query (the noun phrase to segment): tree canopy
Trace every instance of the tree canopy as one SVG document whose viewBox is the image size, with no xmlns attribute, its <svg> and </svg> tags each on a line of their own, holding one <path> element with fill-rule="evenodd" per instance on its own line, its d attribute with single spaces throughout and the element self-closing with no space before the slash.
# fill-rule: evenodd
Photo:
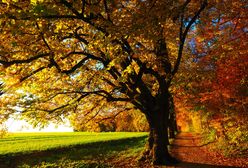
<svg viewBox="0 0 248 168">
<path fill-rule="evenodd" d="M 18 3 L 13 1 L 1 4 L 1 29 L 2 33 L 1 44 L 1 54 L 2 74 L 6 89 L 15 91 L 19 89 L 19 96 L 15 95 L 15 99 L 22 101 L 18 106 L 24 103 L 26 116 L 31 114 L 32 118 L 41 119 L 45 116 L 55 117 L 77 108 L 81 109 L 79 104 L 84 104 L 84 111 L 93 111 L 93 108 L 102 108 L 104 99 L 108 102 L 123 101 L 130 102 L 143 111 L 142 102 L 144 97 L 155 98 L 164 87 L 161 82 L 166 78 L 167 88 L 178 68 L 182 55 L 183 45 L 188 31 L 205 6 L 206 2 L 201 3 L 174 1 L 161 2 L 155 1 L 68 1 L 35 1 Z M 92 107 L 91 98 L 100 105 Z M 32 104 L 28 108 L 25 103 Z M 190 20 L 186 25 L 185 20 Z M 83 103 L 84 99 L 88 102 Z M 178 52 L 178 44 L 180 44 Z"/>
</svg>

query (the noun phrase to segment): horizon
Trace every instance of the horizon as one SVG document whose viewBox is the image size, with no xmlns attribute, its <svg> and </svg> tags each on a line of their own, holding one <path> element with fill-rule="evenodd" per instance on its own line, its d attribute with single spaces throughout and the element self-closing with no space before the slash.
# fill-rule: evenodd
<svg viewBox="0 0 248 168">
<path fill-rule="evenodd" d="M 35 128 L 30 124 L 27 122 L 23 120 L 18 120 L 11 118 L 7 120 L 6 125 L 8 132 L 15 132 L 19 133 L 32 132 L 73 132 L 73 127 L 71 127 L 69 122 L 67 122 L 64 124 L 58 124 L 50 123 L 47 127 L 41 128 Z"/>
</svg>

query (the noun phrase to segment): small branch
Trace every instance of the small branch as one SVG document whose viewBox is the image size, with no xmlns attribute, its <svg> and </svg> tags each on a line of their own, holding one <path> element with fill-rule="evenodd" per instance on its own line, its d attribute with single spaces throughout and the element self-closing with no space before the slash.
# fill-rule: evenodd
<svg viewBox="0 0 248 168">
<path fill-rule="evenodd" d="M 132 110 L 132 108 L 124 108 L 124 109 L 119 111 L 115 114 L 111 116 L 103 118 L 97 121 L 97 123 L 101 123 L 102 121 L 116 118 L 118 115 L 124 112 L 126 112 L 130 110 Z"/>
<path fill-rule="evenodd" d="M 57 95 L 61 94 L 72 94 L 76 93 L 79 94 L 84 95 L 85 98 L 87 96 L 93 94 L 103 97 L 107 99 L 107 101 L 130 101 L 130 99 L 129 98 L 115 97 L 110 93 L 112 92 L 108 92 L 104 90 L 100 90 L 98 91 L 87 91 L 89 92 L 81 91 L 74 91 L 60 92 L 56 93 L 56 95 L 55 95 L 48 99 L 50 99 L 50 100 L 57 96 Z"/>
<path fill-rule="evenodd" d="M 65 0 L 61 0 L 59 1 L 63 4 L 69 9 L 77 16 L 81 16 L 79 12 L 74 8 L 73 8 L 72 4 L 68 2 Z"/>
<path fill-rule="evenodd" d="M 107 4 L 107 0 L 103 0 L 105 11 L 107 15 L 107 21 L 108 19 L 111 23 L 111 20 L 108 7 Z"/>
<path fill-rule="evenodd" d="M 115 84 L 108 79 L 104 77 L 103 76 L 102 80 L 109 84 L 111 86 L 115 88 L 117 87 Z"/>
<path fill-rule="evenodd" d="M 84 18 L 85 8 L 86 4 L 86 0 L 82 0 L 82 10 L 81 14 Z"/>
<path fill-rule="evenodd" d="M 100 91 L 85 92 L 80 92 L 83 94 L 95 94 L 106 98 L 108 102 L 109 100 L 109 102 L 112 101 L 110 102 L 115 101 L 130 101 L 130 99 L 128 98 L 115 97 L 108 92 L 104 90 L 98 90 Z"/>
<path fill-rule="evenodd" d="M 85 1 L 87 5 L 95 5 L 99 4 L 101 0 L 97 0 L 97 1 L 93 3 L 89 1 L 90 2 Z"/>
<path fill-rule="evenodd" d="M 183 24 L 184 20 L 184 13 L 182 13 L 180 19 L 180 30 L 179 35 L 180 43 L 183 39 L 183 32 L 184 22 Z"/>
<path fill-rule="evenodd" d="M 182 58 L 182 54 L 186 37 L 191 27 L 196 20 L 199 16 L 202 11 L 204 10 L 207 5 L 207 0 L 204 0 L 204 1 L 201 6 L 200 8 L 193 17 L 188 24 L 185 29 L 183 33 L 181 33 L 182 30 L 180 30 L 181 36 L 180 39 L 180 44 L 179 48 L 178 55 L 174 68 L 172 72 L 172 74 L 171 78 L 175 75 L 179 68 L 180 63 Z M 181 24 L 183 24 L 182 22 Z M 181 27 L 180 29 L 182 29 Z"/>
<path fill-rule="evenodd" d="M 62 72 L 62 71 L 60 67 L 56 61 L 55 62 L 54 55 L 51 55 L 49 59 L 50 59 L 50 62 L 49 67 L 55 66 L 58 71 L 61 72 Z"/>
<path fill-rule="evenodd" d="M 85 44 L 88 45 L 89 43 L 87 40 L 81 37 L 83 35 L 81 35 L 77 32 L 81 29 L 84 29 L 82 28 L 84 27 L 80 26 L 75 29 L 75 34 L 74 32 L 75 38 L 76 38 Z"/>
<path fill-rule="evenodd" d="M 59 72 L 67 74 L 70 74 L 74 72 L 83 65 L 84 65 L 85 62 L 90 59 L 95 60 L 97 60 L 103 63 L 104 64 L 105 64 L 105 60 L 92 54 L 88 53 L 81 51 L 83 52 L 80 52 L 74 51 L 69 53 L 65 56 L 61 58 L 64 59 L 70 56 L 71 55 L 75 54 L 79 55 L 83 55 L 87 57 L 84 58 L 71 68 L 72 69 L 66 70 L 62 70 L 52 56 L 50 59 L 51 65 L 54 65 L 57 69 Z"/>
<path fill-rule="evenodd" d="M 39 33 L 41 37 L 47 48 L 51 51 L 51 48 L 46 40 L 44 36 L 44 34 L 41 30 L 37 22 L 35 23 L 39 31 Z"/>
<path fill-rule="evenodd" d="M 85 97 L 89 95 L 87 94 L 82 94 L 82 95 L 72 102 L 70 102 L 66 104 L 60 106 L 51 110 L 40 109 L 36 109 L 39 110 L 44 111 L 50 113 L 50 114 L 56 111 L 64 108 L 67 107 L 72 104 L 76 102 L 78 102 Z"/>
<path fill-rule="evenodd" d="M 46 68 L 47 67 L 41 67 L 33 71 L 28 75 L 20 79 L 20 82 L 22 82 L 32 76 Z"/>
<path fill-rule="evenodd" d="M 66 74 L 68 74 L 66 75 L 73 73 L 74 72 L 83 65 L 84 65 L 84 63 L 90 58 L 86 57 L 80 61 L 70 69 L 68 70 L 59 71 Z"/>
</svg>

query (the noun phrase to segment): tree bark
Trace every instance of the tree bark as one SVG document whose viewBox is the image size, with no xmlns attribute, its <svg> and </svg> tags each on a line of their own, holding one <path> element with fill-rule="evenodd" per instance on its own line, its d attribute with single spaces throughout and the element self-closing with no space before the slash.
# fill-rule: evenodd
<svg viewBox="0 0 248 168">
<path fill-rule="evenodd" d="M 148 121 L 150 127 L 150 131 L 146 147 L 141 160 L 150 160 L 156 165 L 171 165 L 177 163 L 178 161 L 172 157 L 169 153 L 168 149 L 169 141 L 168 131 L 169 121 L 169 100 L 165 98 L 164 98 L 160 100 L 164 103 L 160 104 L 159 108 L 153 108 L 155 109 L 150 111 L 149 116 L 147 115 L 146 117 Z"/>
<path fill-rule="evenodd" d="M 170 113 L 169 120 L 169 127 L 168 125 L 169 131 L 169 138 L 175 138 L 175 135 L 178 130 L 177 129 L 177 125 L 175 116 L 174 111 Z"/>
<path fill-rule="evenodd" d="M 173 97 L 170 93 L 169 96 L 169 127 L 168 125 L 169 131 L 169 138 L 175 138 L 175 135 L 178 130 L 177 129 L 176 117 L 174 103 Z"/>
<path fill-rule="evenodd" d="M 167 145 L 169 145 L 168 129 L 168 117 L 166 113 L 168 112 L 164 111 L 158 110 L 154 115 L 154 121 L 153 119 L 154 127 L 154 132 L 153 136 L 154 138 L 154 142 L 152 150 L 153 159 L 153 163 L 157 165 L 166 164 L 168 163 L 167 160 L 170 156 L 169 152 L 168 151 Z"/>
<path fill-rule="evenodd" d="M 140 159 L 138 160 L 142 161 L 147 160 L 152 160 L 152 151 L 154 143 L 154 130 L 150 128 L 150 130 L 146 145 L 145 144 L 145 149 Z"/>
</svg>

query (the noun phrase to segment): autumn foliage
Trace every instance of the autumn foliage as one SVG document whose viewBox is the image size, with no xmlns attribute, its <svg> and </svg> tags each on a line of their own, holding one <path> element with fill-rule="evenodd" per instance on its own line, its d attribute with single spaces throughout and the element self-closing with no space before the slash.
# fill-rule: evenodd
<svg viewBox="0 0 248 168">
<path fill-rule="evenodd" d="M 162 1 L 146 0 L 142 1 L 98 0 L 34 0 L 21 2 L 13 1 L 0 1 L 0 23 L 1 27 L 0 50 L 0 81 L 1 85 L 0 124 L 15 115 L 25 119 L 35 126 L 43 126 L 51 122 L 63 122 L 65 118 L 69 118 L 76 131 L 141 131 L 149 129 L 149 137 L 142 159 L 151 161 L 155 164 L 173 164 L 179 162 L 169 154 L 168 148 L 169 142 L 168 127 L 171 135 L 176 131 L 176 123 L 172 118 L 176 117 L 179 131 L 194 131 L 204 133 L 211 140 L 219 139 L 222 143 L 230 144 L 234 146 L 248 139 L 244 136 L 247 131 L 247 89 L 247 4 L 242 0 L 228 2 L 224 0 L 175 0 Z"/>
<path fill-rule="evenodd" d="M 182 67 L 181 73 L 188 75 L 177 79 L 179 82 L 175 88 L 176 102 L 178 117 L 178 124 L 183 127 L 184 131 L 194 130 L 198 132 L 207 132 L 206 141 L 216 142 L 215 148 L 223 150 L 226 155 L 246 155 L 247 145 L 247 123 L 248 119 L 247 110 L 247 70 L 248 66 L 247 47 L 247 35 L 245 11 L 247 10 L 241 2 L 236 1 L 232 3 L 222 3 L 222 5 L 232 7 L 231 12 L 218 6 L 213 14 L 216 18 L 211 21 L 205 20 L 202 22 L 207 25 L 204 28 L 200 23 L 196 25 L 195 34 L 192 34 L 188 48 L 189 59 L 192 59 L 192 64 L 188 65 L 186 60 Z M 196 124 L 198 120 L 202 121 Z"/>
</svg>

